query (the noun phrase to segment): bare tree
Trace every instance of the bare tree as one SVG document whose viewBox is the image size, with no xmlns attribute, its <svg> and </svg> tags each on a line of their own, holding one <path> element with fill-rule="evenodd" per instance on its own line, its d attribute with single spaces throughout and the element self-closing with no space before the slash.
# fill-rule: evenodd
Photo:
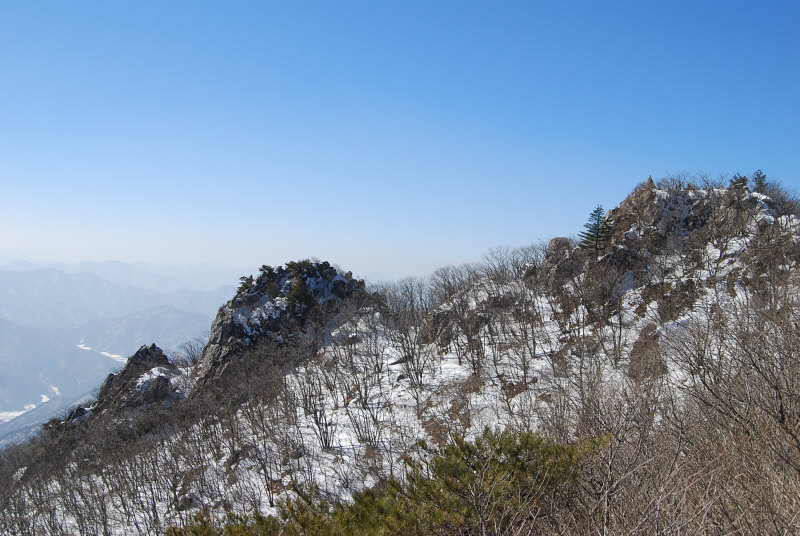
<svg viewBox="0 0 800 536">
<path fill-rule="evenodd" d="M 430 284 L 425 280 L 409 278 L 385 287 L 383 293 L 386 299 L 386 312 L 384 316 L 386 334 L 393 345 L 401 355 L 399 362 L 413 389 L 417 390 L 424 385 L 426 377 L 431 377 L 435 374 L 437 361 L 433 343 L 437 338 L 439 326 L 432 322 L 433 303 Z"/>
</svg>

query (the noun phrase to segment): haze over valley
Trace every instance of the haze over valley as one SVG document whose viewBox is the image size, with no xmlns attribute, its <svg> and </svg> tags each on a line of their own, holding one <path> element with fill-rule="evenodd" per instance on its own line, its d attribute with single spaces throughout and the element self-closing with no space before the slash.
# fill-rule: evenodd
<svg viewBox="0 0 800 536">
<path fill-rule="evenodd" d="M 220 304 L 229 298 L 241 273 L 238 269 L 217 268 L 212 266 L 189 266 L 166 269 L 118 262 L 42 265 L 18 261 L 0 266 L 0 371 L 0 440 L 24 438 L 46 420 L 92 395 L 109 373 L 120 368 L 141 345 L 155 343 L 170 351 L 177 351 L 182 344 L 205 336 Z"/>
</svg>

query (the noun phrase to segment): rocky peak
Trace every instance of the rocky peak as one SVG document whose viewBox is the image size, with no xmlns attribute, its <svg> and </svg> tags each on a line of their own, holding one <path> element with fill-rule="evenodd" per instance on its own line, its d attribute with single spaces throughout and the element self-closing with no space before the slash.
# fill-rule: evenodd
<svg viewBox="0 0 800 536">
<path fill-rule="evenodd" d="M 125 366 L 120 372 L 110 374 L 102 385 L 98 394 L 97 401 L 91 409 L 94 413 L 99 413 L 109 409 L 133 409 L 142 405 L 165 401 L 173 394 L 170 384 L 170 377 L 177 373 L 176 367 L 158 346 L 152 344 L 148 346 L 143 346 L 132 356 L 128 360 Z"/>
<path fill-rule="evenodd" d="M 620 205 L 607 213 L 606 218 L 612 225 L 610 237 L 599 257 L 587 255 L 571 240 L 561 237 L 550 240 L 543 261 L 535 270 L 530 270 L 552 295 L 558 295 L 561 287 L 572 278 L 586 273 L 595 283 L 612 274 L 626 274 L 626 285 L 648 285 L 653 276 L 652 261 L 657 258 L 674 264 L 676 254 L 688 257 L 713 254 L 719 259 L 735 256 L 743 252 L 749 240 L 758 236 L 762 229 L 777 220 L 777 212 L 771 199 L 762 193 L 748 191 L 746 185 L 732 184 L 728 187 L 702 187 L 692 184 L 684 185 L 660 184 L 649 179 L 637 187 Z M 697 258 L 684 266 L 684 277 L 690 277 L 692 269 L 701 269 L 704 264 L 703 258 Z"/>
<path fill-rule="evenodd" d="M 727 188 L 713 187 L 702 188 L 691 184 L 684 187 L 659 188 L 650 180 L 641 185 L 616 208 L 608 212 L 608 216 L 614 223 L 611 245 L 620 245 L 631 239 L 649 239 L 657 242 L 662 239 L 682 240 L 698 232 L 724 234 L 732 237 L 752 234 L 757 230 L 755 224 L 765 218 L 773 218 L 770 198 L 760 193 L 748 191 L 745 186 L 733 185 Z"/>
<path fill-rule="evenodd" d="M 316 262 L 308 260 L 301 260 L 274 268 L 266 265 L 261 267 L 257 276 L 245 276 L 240 279 L 241 283 L 234 298 L 221 307 L 212 325 L 209 340 L 201 356 L 200 377 L 206 377 L 232 354 L 239 350 L 253 345 L 265 334 L 277 334 L 290 328 L 295 328 L 304 324 L 314 311 L 327 309 L 344 300 L 364 287 L 364 282 L 353 278 L 350 272 L 341 274 L 327 262 Z"/>
<path fill-rule="evenodd" d="M 583 251 L 578 248 L 573 241 L 565 237 L 558 237 L 552 239 L 548 244 L 543 262 L 534 273 L 539 280 L 551 294 L 556 294 L 558 288 L 574 274 L 579 272 L 586 256 Z"/>
</svg>

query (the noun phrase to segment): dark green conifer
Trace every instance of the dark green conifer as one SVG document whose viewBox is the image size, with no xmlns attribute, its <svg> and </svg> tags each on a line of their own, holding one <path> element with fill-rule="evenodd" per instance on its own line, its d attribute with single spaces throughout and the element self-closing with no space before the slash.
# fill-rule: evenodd
<svg viewBox="0 0 800 536">
<path fill-rule="evenodd" d="M 313 295 L 302 278 L 298 277 L 293 282 L 291 289 L 287 295 L 287 305 L 289 310 L 299 317 L 307 310 L 315 305 L 316 301 Z"/>
<path fill-rule="evenodd" d="M 599 204 L 591 213 L 588 221 L 584 226 L 586 230 L 578 234 L 580 239 L 579 248 L 595 252 L 596 258 L 602 250 L 608 245 L 612 230 L 612 224 L 610 220 L 605 217 L 605 211 Z"/>
<path fill-rule="evenodd" d="M 730 181 L 729 187 L 734 190 L 743 191 L 747 189 L 748 181 L 747 176 L 736 173 Z"/>
<path fill-rule="evenodd" d="M 765 193 L 767 186 L 766 174 L 760 169 L 753 174 L 752 179 L 752 191 L 759 193 Z"/>
</svg>

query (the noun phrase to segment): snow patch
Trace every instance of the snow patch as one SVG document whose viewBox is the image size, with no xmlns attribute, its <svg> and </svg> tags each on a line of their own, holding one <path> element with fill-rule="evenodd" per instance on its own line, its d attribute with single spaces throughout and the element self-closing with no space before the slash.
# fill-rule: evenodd
<svg viewBox="0 0 800 536">
<path fill-rule="evenodd" d="M 127 359 L 117 354 L 113 354 L 106 352 L 98 352 L 101 353 L 99 354 L 112 359 L 123 364 L 127 364 Z"/>
<path fill-rule="evenodd" d="M 7 422 L 25 413 L 26 413 L 26 409 L 21 411 L 0 411 L 0 422 Z"/>
<path fill-rule="evenodd" d="M 285 298 L 279 297 L 274 300 L 270 299 L 269 295 L 264 295 L 258 303 L 253 307 L 243 306 L 231 309 L 232 317 L 235 324 L 241 326 L 248 335 L 252 335 L 260 333 L 262 322 L 278 318 L 287 307 L 287 302 Z"/>
<path fill-rule="evenodd" d="M 158 378 L 163 377 L 169 379 L 170 377 L 169 372 L 166 368 L 162 367 L 154 367 L 141 375 L 137 380 L 137 387 L 142 387 L 147 383 Z"/>
<path fill-rule="evenodd" d="M 85 344 L 86 343 L 82 340 L 79 344 L 75 345 L 80 349 L 87 351 L 93 351 L 98 354 L 116 361 L 123 364 L 127 364 L 127 359 L 117 354 L 113 354 L 108 352 L 95 350 L 91 347 Z"/>
</svg>

